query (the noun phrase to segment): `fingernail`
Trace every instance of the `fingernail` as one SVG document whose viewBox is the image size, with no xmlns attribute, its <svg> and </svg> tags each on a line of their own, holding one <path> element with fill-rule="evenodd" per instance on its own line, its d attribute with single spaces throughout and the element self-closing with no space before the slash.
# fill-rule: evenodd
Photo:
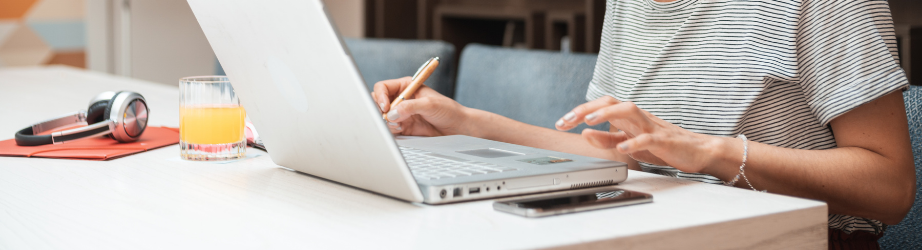
<svg viewBox="0 0 922 250">
<path fill-rule="evenodd" d="M 563 127 L 564 123 L 564 121 L 562 120 L 558 120 L 556 124 L 557 127 Z"/>
<path fill-rule="evenodd" d="M 629 148 L 630 147 L 626 144 L 622 144 L 618 146 L 620 147 L 619 148 L 623 151 L 627 151 Z"/>
<path fill-rule="evenodd" d="M 380 103 L 379 104 L 380 108 L 383 112 L 386 106 L 386 104 L 382 102 Z"/>
<path fill-rule="evenodd" d="M 388 125 L 391 126 L 399 126 L 399 124 L 394 122 L 388 122 Z"/>
<path fill-rule="evenodd" d="M 574 119 L 575 117 L 575 113 L 571 112 L 570 112 L 566 114 L 565 115 L 563 118 L 565 120 L 570 121 Z"/>
<path fill-rule="evenodd" d="M 397 127 L 396 130 L 401 131 L 402 131 L 402 127 Z"/>
<path fill-rule="evenodd" d="M 393 121 L 399 119 L 400 117 L 399 112 L 398 114 L 397 110 L 391 110 L 391 111 L 387 113 L 387 117 L 389 121 Z"/>
<path fill-rule="evenodd" d="M 598 115 L 594 113 L 592 114 L 590 114 L 585 117 L 586 120 L 593 120 L 598 117 Z"/>
</svg>

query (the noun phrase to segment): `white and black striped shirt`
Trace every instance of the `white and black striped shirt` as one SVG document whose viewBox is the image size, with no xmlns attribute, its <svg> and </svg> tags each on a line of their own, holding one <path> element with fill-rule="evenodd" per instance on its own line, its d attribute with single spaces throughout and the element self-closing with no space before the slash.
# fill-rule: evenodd
<svg viewBox="0 0 922 250">
<path fill-rule="evenodd" d="M 888 4 L 883 0 L 680 0 L 664 3 L 647 0 L 608 0 L 600 52 L 594 75 L 586 97 L 591 101 L 607 94 L 623 101 L 629 101 L 663 119 L 693 132 L 718 136 L 746 135 L 750 140 L 781 147 L 816 150 L 835 148 L 836 142 L 828 125 L 831 120 L 865 103 L 908 86 L 908 82 L 898 63 L 895 34 Z M 850 216 L 829 214 L 829 227 L 849 232 L 862 230 L 880 233 L 883 225 L 879 221 Z M 670 167 L 641 163 L 645 171 L 710 183 L 722 183 L 719 179 L 705 174 L 685 173 Z"/>
</svg>

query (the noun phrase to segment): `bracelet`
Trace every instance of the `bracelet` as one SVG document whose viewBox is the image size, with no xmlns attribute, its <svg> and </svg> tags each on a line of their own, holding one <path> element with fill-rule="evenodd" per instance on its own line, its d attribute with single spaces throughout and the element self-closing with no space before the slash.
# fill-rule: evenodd
<svg viewBox="0 0 922 250">
<path fill-rule="evenodd" d="M 746 163 L 748 155 L 748 141 L 744 134 L 740 134 L 736 137 L 741 139 L 743 143 L 743 157 L 741 166 L 739 168 L 739 172 L 732 180 L 728 182 L 723 182 L 727 186 L 734 186 L 739 180 L 741 175 L 747 184 L 751 189 L 755 191 L 765 192 L 768 190 L 758 190 L 755 188 L 753 186 L 746 176 L 744 170 Z"/>
</svg>

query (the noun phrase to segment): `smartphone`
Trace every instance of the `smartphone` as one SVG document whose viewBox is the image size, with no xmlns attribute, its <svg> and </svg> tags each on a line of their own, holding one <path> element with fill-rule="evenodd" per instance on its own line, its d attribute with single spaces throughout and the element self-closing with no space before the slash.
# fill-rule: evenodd
<svg viewBox="0 0 922 250">
<path fill-rule="evenodd" d="M 579 190 L 575 190 L 535 195 L 505 200 L 500 200 L 493 203 L 494 210 L 518 215 L 526 217 L 541 217 L 564 214 L 644 203 L 648 203 L 652 202 L 652 195 L 640 192 L 627 190 L 615 187 L 604 187 Z"/>
</svg>

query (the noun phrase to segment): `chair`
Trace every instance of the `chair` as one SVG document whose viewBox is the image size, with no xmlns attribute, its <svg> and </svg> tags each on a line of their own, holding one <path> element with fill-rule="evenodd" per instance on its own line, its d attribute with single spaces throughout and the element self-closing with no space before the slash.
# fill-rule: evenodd
<svg viewBox="0 0 922 250">
<path fill-rule="evenodd" d="M 593 75 L 597 54 L 569 53 L 512 49 L 470 43 L 462 52 L 459 66 L 455 99 L 463 105 L 492 112 L 523 122 L 542 127 L 553 128 L 556 121 L 573 108 L 586 102 L 585 97 L 589 81 Z M 592 128 L 608 131 L 608 126 L 606 122 Z M 570 131 L 578 133 L 588 126 L 584 124 Z"/>
<path fill-rule="evenodd" d="M 883 249 L 922 249 L 922 86 L 910 86 L 909 90 L 903 92 L 909 125 L 909 128 L 916 171 L 916 182 L 917 190 L 914 203 L 910 211 L 901 223 L 888 227 L 884 235 L 879 241 L 880 244 Z"/>
<path fill-rule="evenodd" d="M 440 64 L 428 79 L 425 84 L 445 96 L 453 97 L 454 85 L 454 61 L 455 50 L 453 45 L 440 41 L 403 40 L 395 39 L 361 39 L 345 38 L 344 40 L 362 76 L 371 91 L 375 83 L 382 80 L 393 79 L 413 75 L 424 62 L 432 57 L 440 57 Z"/>
</svg>

